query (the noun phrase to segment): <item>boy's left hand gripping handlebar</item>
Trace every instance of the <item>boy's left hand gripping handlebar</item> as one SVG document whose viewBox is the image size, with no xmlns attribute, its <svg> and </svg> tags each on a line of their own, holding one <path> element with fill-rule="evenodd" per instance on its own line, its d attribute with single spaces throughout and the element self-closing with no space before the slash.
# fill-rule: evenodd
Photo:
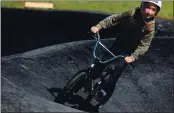
<svg viewBox="0 0 174 113">
<path fill-rule="evenodd" d="M 100 39 L 100 37 L 99 32 L 93 33 L 92 31 L 88 31 L 87 34 L 91 34 L 92 36 L 93 37 L 98 40 Z"/>
</svg>

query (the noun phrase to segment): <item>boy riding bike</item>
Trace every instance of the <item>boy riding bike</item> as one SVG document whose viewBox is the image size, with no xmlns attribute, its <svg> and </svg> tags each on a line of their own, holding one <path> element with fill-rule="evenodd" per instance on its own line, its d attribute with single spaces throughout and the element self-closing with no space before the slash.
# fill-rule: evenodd
<svg viewBox="0 0 174 113">
<path fill-rule="evenodd" d="M 115 56 L 119 55 L 123 56 L 128 55 L 127 57 L 121 57 L 125 59 L 124 60 L 120 59 L 116 64 L 116 65 L 113 70 L 107 63 L 102 63 L 97 59 L 88 69 L 82 70 L 81 70 L 74 75 L 71 80 L 67 83 L 63 89 L 61 94 L 60 95 L 56 97 L 55 102 L 64 103 L 68 101 L 71 96 L 71 95 L 75 95 L 81 88 L 82 87 L 84 87 L 84 92 L 88 94 L 86 101 L 90 103 L 93 98 L 95 98 L 100 103 L 94 106 L 94 110 L 98 111 L 109 99 L 112 95 L 114 91 L 116 83 L 125 68 L 128 64 L 133 62 L 138 59 L 138 57 L 144 54 L 148 49 L 154 36 L 155 32 L 155 17 L 159 12 L 163 3 L 160 1 L 154 2 L 156 1 L 142 1 L 141 4 L 140 8 L 138 7 L 134 9 L 123 12 L 117 15 L 117 14 L 112 15 L 99 22 L 96 26 L 91 27 L 91 31 L 94 33 L 98 34 L 97 39 L 97 40 L 101 39 L 99 37 L 99 33 L 96 32 L 98 32 L 102 29 L 104 29 L 108 28 L 112 26 L 118 26 L 119 28 L 119 34 L 114 42 L 113 46 L 110 49 Z M 93 82 L 95 78 L 100 78 L 99 83 L 98 81 L 95 85 Z M 103 58 L 108 57 L 108 54 L 105 54 Z M 64 100 L 64 96 L 65 98 L 66 96 L 65 101 Z M 95 53 L 93 50 L 93 54 Z"/>
<path fill-rule="evenodd" d="M 119 28 L 119 33 L 120 33 L 114 43 L 112 48 L 111 49 L 112 52 L 116 54 L 128 54 L 128 56 L 124 58 L 126 63 L 121 63 L 123 64 L 119 66 L 119 70 L 123 70 L 118 74 L 120 75 L 127 64 L 128 63 L 134 62 L 136 60 L 147 51 L 150 45 L 155 33 L 155 17 L 159 12 L 162 6 L 162 1 L 142 1 L 141 4 L 141 6 L 134 9 L 123 12 L 119 14 L 115 14 L 108 17 L 101 21 L 95 26 L 91 27 L 91 31 L 94 33 L 98 32 L 102 29 L 105 29 L 114 26 L 118 26 Z"/>
</svg>

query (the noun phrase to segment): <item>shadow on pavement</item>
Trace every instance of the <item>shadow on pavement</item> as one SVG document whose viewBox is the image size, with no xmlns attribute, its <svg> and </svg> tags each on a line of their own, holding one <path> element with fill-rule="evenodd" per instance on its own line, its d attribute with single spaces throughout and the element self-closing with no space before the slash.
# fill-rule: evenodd
<svg viewBox="0 0 174 113">
<path fill-rule="evenodd" d="M 79 95 L 73 95 L 72 98 L 68 103 L 69 104 L 63 104 L 65 105 L 69 107 L 70 107 L 84 111 L 89 112 L 98 112 L 98 110 L 97 110 L 89 103 L 81 96 Z M 53 88 L 47 88 L 47 90 L 52 96 L 56 98 L 61 91 L 63 89 L 59 88 L 51 87 Z M 65 100 L 63 99 L 61 98 L 61 100 Z M 54 101 L 55 103 L 55 98 Z"/>
</svg>

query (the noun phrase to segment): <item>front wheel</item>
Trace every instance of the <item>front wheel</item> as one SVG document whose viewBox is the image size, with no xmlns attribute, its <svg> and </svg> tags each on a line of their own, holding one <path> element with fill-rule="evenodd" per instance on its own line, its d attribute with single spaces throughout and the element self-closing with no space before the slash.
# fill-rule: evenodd
<svg viewBox="0 0 174 113">
<path fill-rule="evenodd" d="M 78 72 L 70 79 L 62 90 L 60 94 L 56 97 L 55 102 L 57 102 L 63 104 L 67 102 L 68 102 L 72 95 L 73 93 L 73 95 L 77 93 L 83 86 L 83 84 L 87 77 L 87 70 L 82 70 Z"/>
<path fill-rule="evenodd" d="M 87 71 L 86 70 L 82 70 L 78 72 L 68 81 L 68 82 L 64 88 L 65 90 L 69 92 L 76 93 L 83 87 L 84 83 L 85 79 L 86 81 L 87 75 Z"/>
</svg>

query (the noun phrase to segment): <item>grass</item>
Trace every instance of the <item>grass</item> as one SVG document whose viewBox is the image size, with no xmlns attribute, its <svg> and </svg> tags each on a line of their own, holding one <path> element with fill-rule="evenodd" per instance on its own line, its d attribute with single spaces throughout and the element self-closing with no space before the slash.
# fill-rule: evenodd
<svg viewBox="0 0 174 113">
<path fill-rule="evenodd" d="M 122 11 L 124 11 L 128 9 L 135 8 L 135 7 L 140 5 L 140 1 L 123 1 L 125 2 L 117 1 L 78 1 L 57 1 L 55 2 L 54 0 L 54 9 L 58 9 L 75 10 L 84 10 L 105 12 L 112 13 L 118 13 Z M 159 14 L 158 16 L 164 18 L 173 18 L 173 5 L 174 5 L 172 1 L 163 1 L 163 4 L 162 9 Z M 2 7 L 13 8 L 24 8 L 24 2 L 22 1 L 2 1 L 1 3 Z"/>
</svg>

